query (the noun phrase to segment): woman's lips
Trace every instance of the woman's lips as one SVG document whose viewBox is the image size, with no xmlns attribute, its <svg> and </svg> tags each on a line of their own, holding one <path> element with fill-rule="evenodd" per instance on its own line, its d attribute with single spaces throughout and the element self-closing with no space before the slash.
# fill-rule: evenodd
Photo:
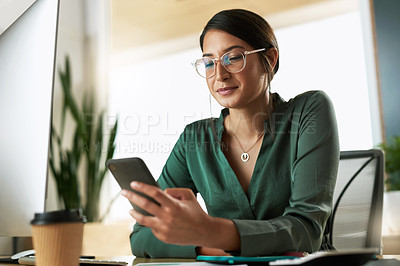
<svg viewBox="0 0 400 266">
<path fill-rule="evenodd" d="M 217 90 L 217 92 L 221 95 L 227 95 L 231 93 L 238 88 L 236 87 L 224 87 Z"/>
</svg>

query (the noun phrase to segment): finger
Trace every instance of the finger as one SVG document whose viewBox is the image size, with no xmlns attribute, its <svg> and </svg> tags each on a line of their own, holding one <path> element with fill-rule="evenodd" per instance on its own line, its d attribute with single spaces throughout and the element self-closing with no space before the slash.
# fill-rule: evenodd
<svg viewBox="0 0 400 266">
<path fill-rule="evenodd" d="M 160 206 L 152 201 L 134 192 L 126 190 L 122 190 L 121 193 L 124 197 L 125 197 L 131 202 L 142 209 L 153 215 L 155 215 L 159 210 Z"/>
<path fill-rule="evenodd" d="M 158 224 L 156 222 L 157 219 L 153 216 L 147 216 L 133 209 L 130 210 L 130 214 L 136 221 L 136 222 L 143 226 L 151 228 Z"/>
<path fill-rule="evenodd" d="M 159 203 L 159 204 L 165 206 L 163 207 L 167 207 L 172 204 L 171 200 L 173 199 L 166 194 L 159 188 L 155 186 L 139 182 L 133 182 L 130 184 L 131 188 L 135 190 L 145 194 L 149 196 Z"/>
<path fill-rule="evenodd" d="M 193 191 L 187 188 L 168 188 L 163 191 L 166 193 L 166 194 L 176 199 L 181 200 L 191 200 L 196 199 L 195 195 L 194 195 Z"/>
</svg>

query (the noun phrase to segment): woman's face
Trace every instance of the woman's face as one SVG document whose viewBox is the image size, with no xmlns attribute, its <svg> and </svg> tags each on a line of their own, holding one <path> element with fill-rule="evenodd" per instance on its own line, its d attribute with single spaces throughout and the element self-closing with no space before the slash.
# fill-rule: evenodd
<svg viewBox="0 0 400 266">
<path fill-rule="evenodd" d="M 220 105 L 229 108 L 246 108 L 255 104 L 263 100 L 268 102 L 268 94 L 266 91 L 268 79 L 267 74 L 262 65 L 258 55 L 255 53 L 246 56 L 246 64 L 244 69 L 238 73 L 230 73 L 223 67 L 219 61 L 216 65 L 215 74 L 213 77 L 207 79 L 207 84 L 209 88 L 210 92 Z M 252 47 L 244 41 L 226 32 L 220 30 L 212 29 L 205 34 L 203 45 L 203 55 L 212 58 L 219 58 L 229 51 L 237 51 L 242 52 L 262 48 L 264 47 Z"/>
</svg>

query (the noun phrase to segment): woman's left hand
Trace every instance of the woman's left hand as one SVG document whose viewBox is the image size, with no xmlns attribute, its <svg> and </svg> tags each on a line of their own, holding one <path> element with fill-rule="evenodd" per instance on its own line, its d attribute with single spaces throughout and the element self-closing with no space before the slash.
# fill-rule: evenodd
<svg viewBox="0 0 400 266">
<path fill-rule="evenodd" d="M 132 182 L 131 187 L 135 190 L 143 193 L 151 197 L 161 205 L 159 205 L 131 191 L 124 190 L 120 193 L 134 204 L 152 214 L 154 216 L 146 216 L 131 209 L 131 215 L 138 223 L 151 229 L 154 235 L 163 242 L 171 244 L 183 245 L 208 246 L 213 240 L 210 236 L 210 231 L 212 234 L 212 228 L 213 218 L 204 212 L 198 202 L 194 194 L 190 189 L 184 188 L 169 188 L 164 191 L 157 187 L 137 182 Z"/>
</svg>

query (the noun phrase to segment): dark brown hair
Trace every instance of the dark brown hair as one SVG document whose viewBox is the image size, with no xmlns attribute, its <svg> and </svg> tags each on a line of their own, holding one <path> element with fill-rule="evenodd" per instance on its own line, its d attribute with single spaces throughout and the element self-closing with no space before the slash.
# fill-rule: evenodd
<svg viewBox="0 0 400 266">
<path fill-rule="evenodd" d="M 273 30 L 266 20 L 257 14 L 247 10 L 239 9 L 231 9 L 222 11 L 214 15 L 208 22 L 204 28 L 200 38 L 200 46 L 203 51 L 203 43 L 206 33 L 211 29 L 216 29 L 224 31 L 246 42 L 255 49 L 266 48 L 266 51 L 258 53 L 265 70 L 267 71 L 270 82 L 277 71 L 279 67 L 279 50 L 277 41 Z M 275 48 L 278 52 L 278 60 L 273 70 L 272 68 L 267 56 L 267 50 L 270 48 Z"/>
</svg>

